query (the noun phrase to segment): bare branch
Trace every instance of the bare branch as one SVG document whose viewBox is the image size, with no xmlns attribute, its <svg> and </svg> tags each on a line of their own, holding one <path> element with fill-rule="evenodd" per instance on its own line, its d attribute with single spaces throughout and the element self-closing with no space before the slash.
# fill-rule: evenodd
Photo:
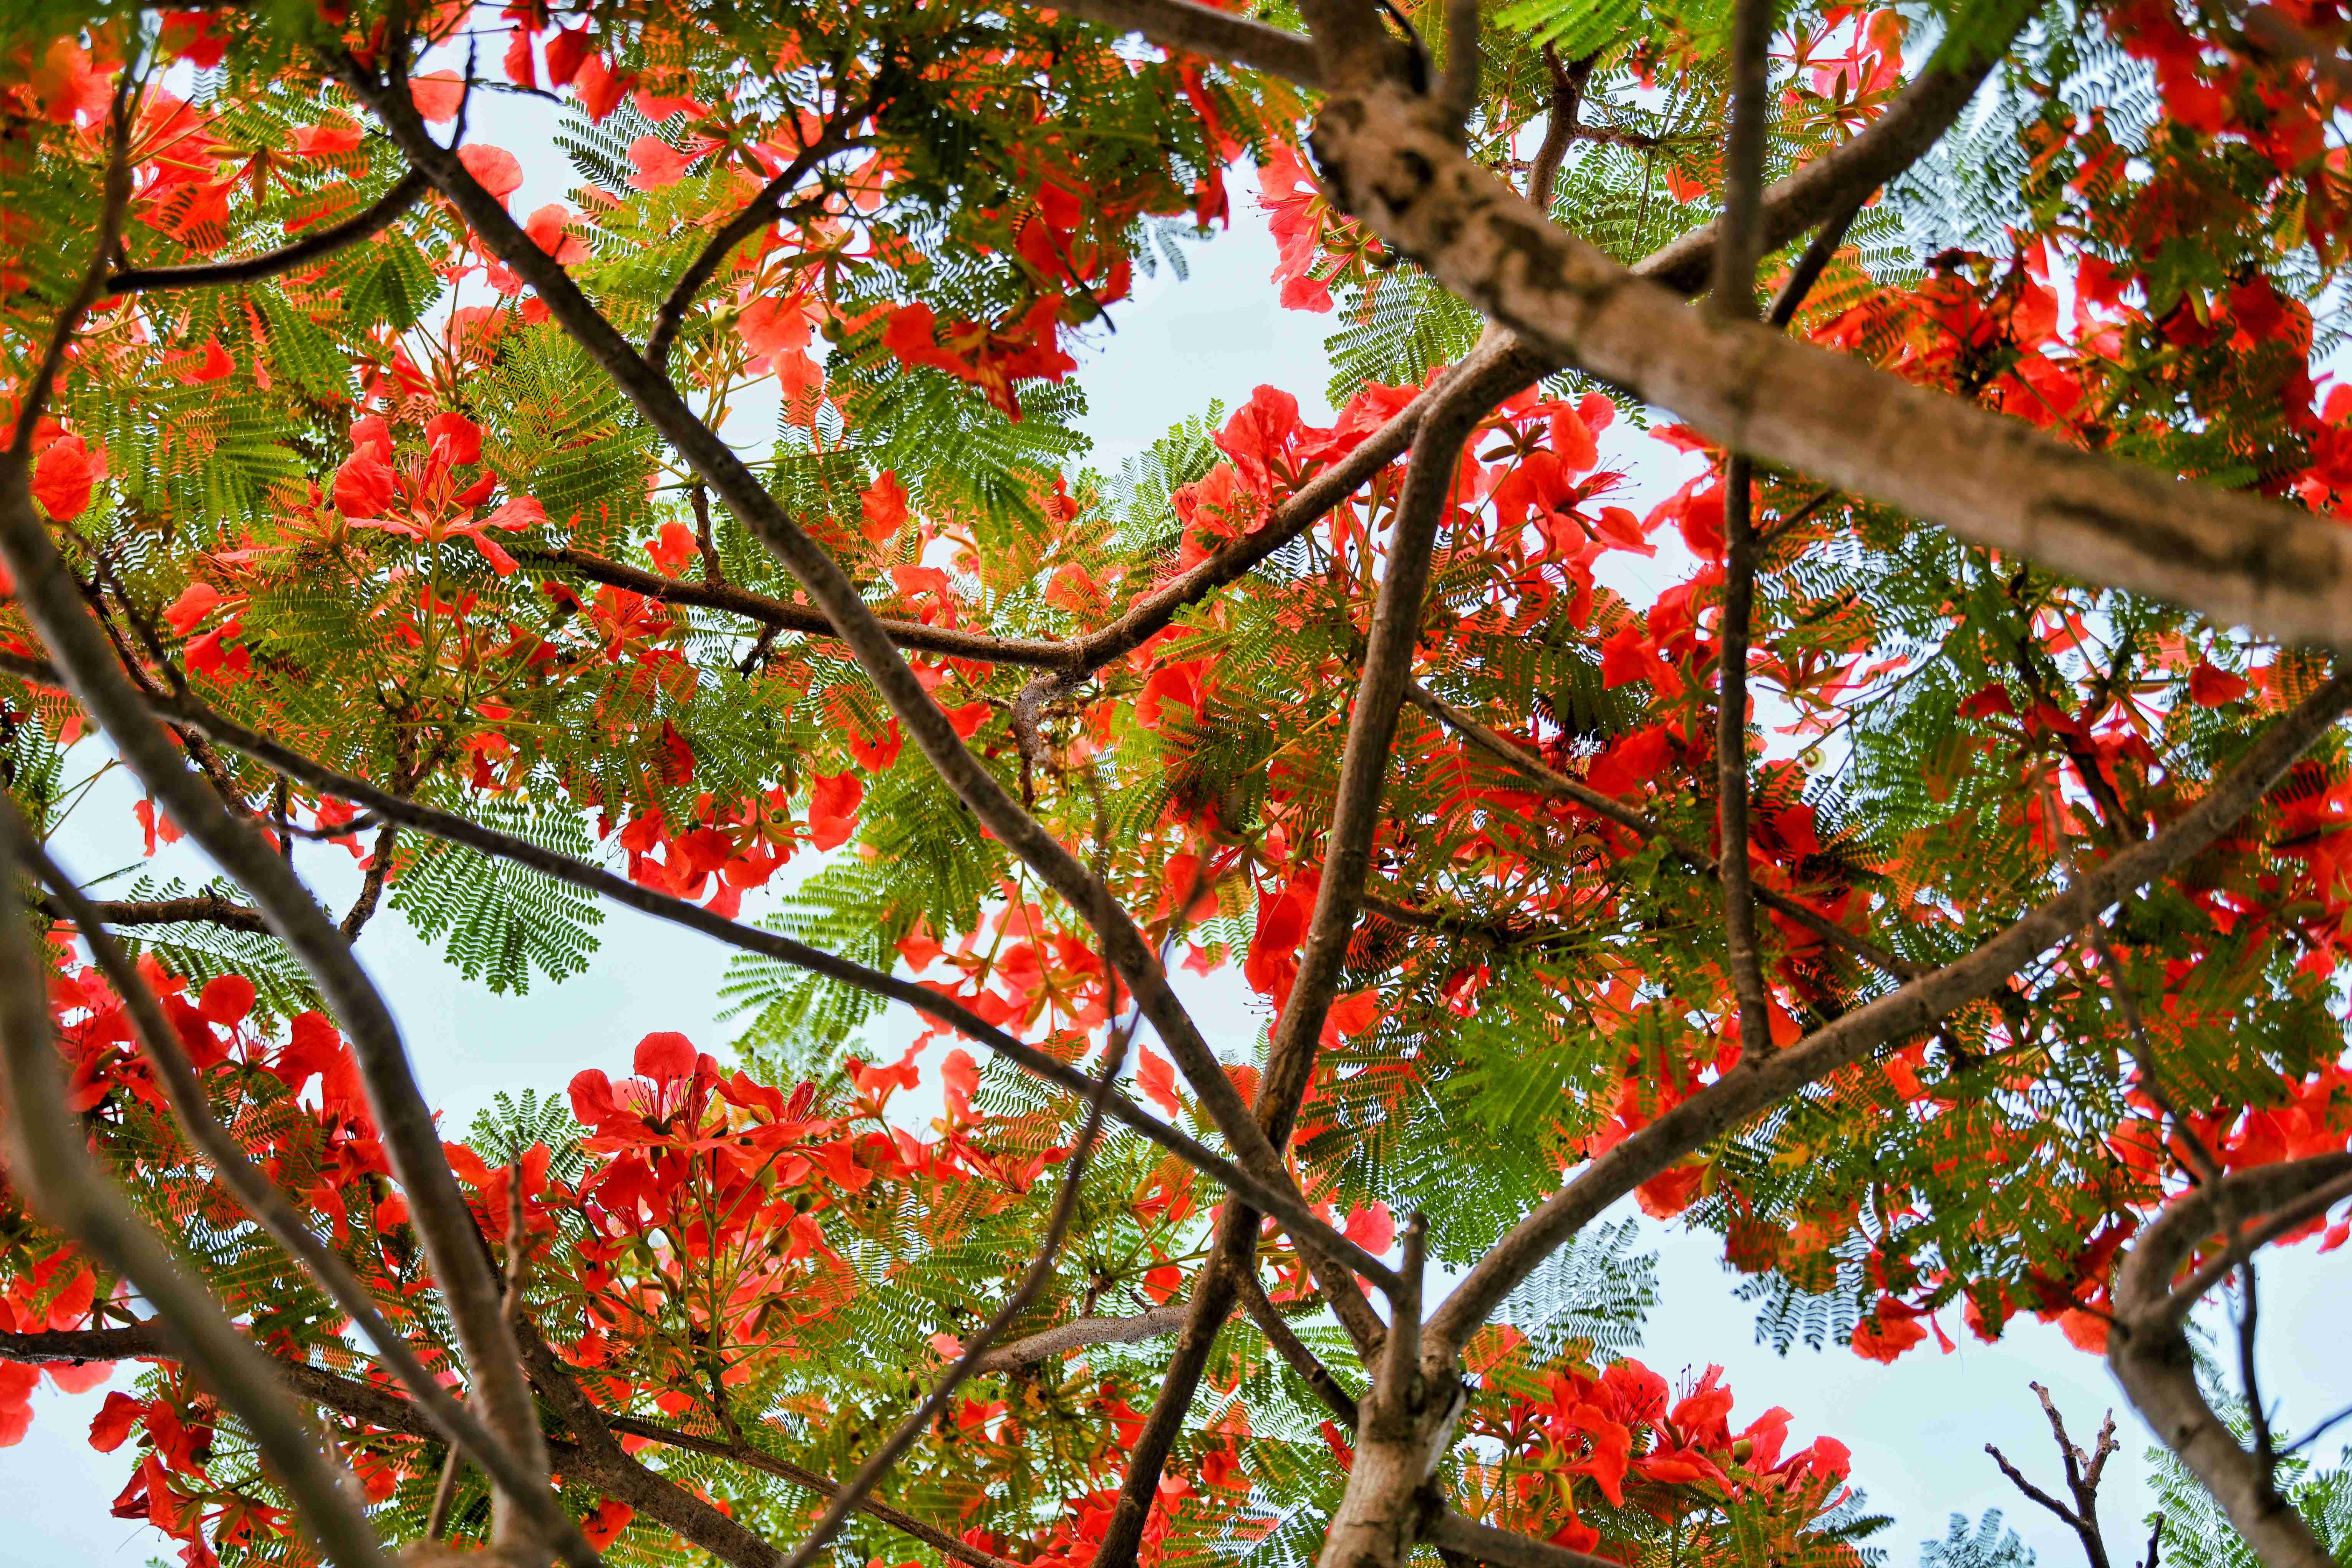
<svg viewBox="0 0 2352 1568">
<path fill-rule="evenodd" d="M 2114 1290 L 2116 1312 L 2108 1335 L 2108 1363 L 2131 1401 L 2158 1437 L 2208 1489 L 2252 1551 L 2269 1568 L 2333 1568 L 2333 1560 L 2310 1526 L 2278 1491 L 2266 1458 L 2246 1452 L 2207 1403 L 2199 1385 L 2195 1363 L 2174 1303 L 2180 1293 L 2172 1279 L 2193 1250 L 2217 1230 L 2236 1231 L 2249 1215 L 2308 1211 L 2314 1194 L 2340 1190 L 2352 1171 L 2352 1154 L 2337 1152 L 2242 1170 L 2190 1189 L 2138 1234 L 2118 1269 Z"/>
<path fill-rule="evenodd" d="M 1994 1459 L 2004 1474 L 2021 1493 L 2073 1528 L 2078 1524 L 2075 1516 L 2066 1505 L 2031 1482 L 1994 1445 L 1987 1444 L 1984 1451 Z"/>
<path fill-rule="evenodd" d="M 278 248 L 249 258 L 173 266 L 125 268 L 106 278 L 106 294 L 117 297 L 139 292 L 251 282 L 291 271 L 376 235 L 411 208 L 430 186 L 423 175 L 412 168 L 381 196 L 359 213 L 306 235 Z"/>
<path fill-rule="evenodd" d="M 698 583 L 672 578 L 568 546 L 550 551 L 520 550 L 515 552 L 527 563 L 544 562 L 577 572 L 583 577 L 670 604 L 719 610 L 789 633 L 831 637 L 838 636 L 832 622 L 819 611 L 723 583 Z M 1074 667 L 1072 645 L 1049 640 L 1002 637 L 898 619 L 879 618 L 878 623 L 899 647 L 968 659 L 1061 671 Z"/>
<path fill-rule="evenodd" d="M 1834 1020 L 1792 1047 L 1759 1060 L 1744 1060 L 1717 1080 L 1594 1160 L 1495 1246 L 1433 1314 L 1426 1331 L 1435 1346 L 1455 1351 L 1528 1272 L 1614 1201 L 1741 1121 L 1895 1039 L 1926 1029 L 1958 1007 L 1990 995 L 2033 955 L 2067 938 L 2110 904 L 2195 856 L 2242 816 L 2313 742 L 2352 707 L 2352 674 L 2333 679 L 2269 728 L 2203 797 L 2157 835 L 2120 852 L 1966 956 Z"/>
<path fill-rule="evenodd" d="M 2091 1568 L 2110 1568 L 2110 1561 L 2096 1510 L 2098 1487 L 2107 1458 L 2117 1450 L 2113 1410 L 2106 1413 L 2091 1455 L 2087 1456 L 2068 1438 L 2063 1419 L 2047 1388 L 2039 1383 L 2030 1383 L 2044 1411 L 2062 1458 L 2073 1503 L 2071 1507 L 2034 1486 L 1993 1444 L 1984 1447 L 2009 1479 L 2024 1495 L 2054 1515 L 2078 1536 Z"/>
<path fill-rule="evenodd" d="M 1310 39 L 1190 0 L 1055 0 L 1050 8 L 1120 31 L 1137 33 L 1165 47 L 1265 71 L 1311 89 L 1323 85 L 1323 71 Z"/>
<path fill-rule="evenodd" d="M 978 1374 L 1006 1373 L 1057 1358 L 1088 1346 L 1138 1342 L 1176 1331 L 1182 1326 L 1186 1310 L 1181 1306 L 1162 1306 L 1132 1317 L 1108 1319 L 1083 1317 L 991 1350 L 975 1369 Z"/>
</svg>

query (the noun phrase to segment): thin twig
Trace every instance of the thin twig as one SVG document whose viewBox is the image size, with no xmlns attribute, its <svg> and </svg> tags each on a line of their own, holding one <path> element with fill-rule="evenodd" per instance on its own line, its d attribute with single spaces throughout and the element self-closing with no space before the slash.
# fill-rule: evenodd
<svg viewBox="0 0 2352 1568">
<path fill-rule="evenodd" d="M 675 284 L 659 307 L 646 348 L 646 358 L 656 366 L 664 368 L 688 310 L 733 248 L 775 219 L 793 192 L 824 160 L 859 143 L 841 137 L 840 132 L 875 111 L 879 88 L 855 110 L 830 118 L 821 133 L 740 210 L 717 229 Z"/>
<path fill-rule="evenodd" d="M 782 1568 L 805 1568 L 944 1408 L 957 1388 L 976 1371 L 996 1339 L 1027 1307 L 1049 1278 L 1076 1210 L 1083 1176 L 1101 1129 L 1107 1105 L 1124 1065 L 1139 1012 L 1115 1031 L 1106 1051 L 1104 1066 L 1089 1097 L 1085 1121 L 1068 1162 L 1046 1230 L 1035 1257 L 1013 1291 L 966 1344 L 957 1361 L 937 1383 L 927 1398 L 843 1486 L 810 1533 L 785 1562 Z"/>
</svg>

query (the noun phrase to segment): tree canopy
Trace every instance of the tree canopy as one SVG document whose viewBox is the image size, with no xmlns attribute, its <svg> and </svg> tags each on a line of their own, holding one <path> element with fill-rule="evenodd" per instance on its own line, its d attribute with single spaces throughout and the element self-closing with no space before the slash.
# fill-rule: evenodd
<svg viewBox="0 0 2352 1568">
<path fill-rule="evenodd" d="M 2107 1363 L 2176 1462 L 2147 1556 L 2315 1568 L 2352 1551 L 2352 1494 L 2252 1386 L 2260 1249 L 2347 1239 L 2352 681 L 2352 389 L 2331 384 L 2352 217 L 2346 9 L 2336 0 L 1916 0 L 1888 9 L 1755 0 L 1114 0 L 732 5 L 712 0 L 256 0 L 176 8 L 13 0 L 0 26 L 0 1446 L 26 1437 L 37 1380 L 89 1390 L 136 1361 L 88 1433 L 185 1563 L 919 1563 L 1062 1568 L 1868 1563 L 1873 1523 L 1819 1412 L 1734 1412 L 1718 1368 L 1675 1386 L 1629 1352 L 1653 1284 L 1616 1204 L 1717 1236 L 1768 1334 L 1884 1361 L 2037 1317 Z M 728 943 L 747 1030 L 726 1062 L 671 1032 L 446 1134 L 355 941 L 396 918 L 492 990 L 558 984 L 594 963 L 607 901 Z M 1088 461 L 1080 355 L 1253 199 L 1281 247 L 1269 293 L 1329 321 L 1332 382 L 1202 408 L 1113 472 Z M 144 849 L 192 839 L 217 879 L 83 882 L 58 858 L 96 748 L 137 778 Z M 2081 1448 L 2051 1405 L 2070 1501 L 2000 1464 L 2111 1568 L 2095 1500 L 2113 1428 Z M 522 211 L 523 161 L 478 133 L 494 94 L 569 159 L 567 196 Z M 1227 975 L 1264 1002 L 1258 1039 L 1211 1039 L 1179 993 L 1181 972 Z M 2225 1289 L 2240 1302 L 2243 1359 L 2200 1363 L 2187 1315 Z M 2016 1562 L 1996 1515 L 1929 1548 L 1937 1563 Z M 892 1006 L 924 1020 L 906 1058 L 866 1059 L 860 1031 Z M 330 910 L 311 884 L 349 854 L 360 891 Z M 940 1116 L 904 1112 L 934 1039 Z"/>
</svg>

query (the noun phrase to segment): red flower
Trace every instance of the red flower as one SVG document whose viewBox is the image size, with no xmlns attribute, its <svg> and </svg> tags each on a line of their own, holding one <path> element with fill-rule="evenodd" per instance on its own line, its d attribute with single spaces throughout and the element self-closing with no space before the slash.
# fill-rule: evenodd
<svg viewBox="0 0 2352 1568">
<path fill-rule="evenodd" d="M 32 494 L 53 520 L 65 522 L 78 517 L 89 503 L 98 472 L 82 437 L 66 435 L 51 444 L 35 462 L 31 484 Z"/>
</svg>

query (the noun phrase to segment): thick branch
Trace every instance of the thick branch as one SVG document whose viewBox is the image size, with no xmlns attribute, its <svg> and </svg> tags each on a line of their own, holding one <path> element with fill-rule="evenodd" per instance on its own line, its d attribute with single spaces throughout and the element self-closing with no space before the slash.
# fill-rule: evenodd
<svg viewBox="0 0 2352 1568">
<path fill-rule="evenodd" d="M 243 258 L 172 266 L 124 269 L 107 278 L 106 291 L 110 297 L 163 289 L 249 282 L 291 271 L 377 234 L 413 206 L 430 186 L 422 174 L 413 169 L 405 173 L 385 194 L 361 212 L 270 251 Z"/>
<path fill-rule="evenodd" d="M 2338 676 L 2271 726 L 2205 796 L 2157 835 L 2117 854 L 1969 955 L 1838 1018 L 1790 1048 L 1759 1060 L 1744 1060 L 1717 1081 L 1596 1159 L 1496 1244 L 1433 1316 L 1428 1331 L 1434 1348 L 1454 1351 L 1534 1268 L 1614 1201 L 1751 1116 L 1895 1040 L 1929 1027 L 1959 1006 L 1989 996 L 2037 953 L 2068 938 L 2115 901 L 2187 861 L 2239 820 L 2310 745 L 2352 706 L 2352 676 Z"/>
<path fill-rule="evenodd" d="M 2278 1492 L 2267 1462 L 2242 1448 L 2202 1395 L 2189 1342 L 2172 1306 L 2175 1275 L 2196 1247 L 2217 1230 L 2236 1230 L 2248 1216 L 2288 1208 L 2352 1175 L 2352 1154 L 2338 1152 L 2244 1170 L 2198 1186 L 2177 1200 L 2138 1236 L 2118 1270 L 2115 1289 L 2116 1317 L 2108 1335 L 2108 1363 L 2131 1401 L 2157 1435 L 2209 1489 L 2245 1542 L 2268 1568 L 2332 1568 L 2334 1561 L 2297 1510 Z"/>
<path fill-rule="evenodd" d="M 1123 32 L 1137 33 L 1165 47 L 1265 71 L 1310 89 L 1323 85 L 1323 70 L 1309 38 L 1190 0 L 1055 0 L 1050 8 Z"/>
<path fill-rule="evenodd" d="M 1563 233 L 1453 145 L 1428 108 L 1391 86 L 1334 100 L 1318 119 L 1314 145 L 1339 203 L 1473 303 L 1543 349 L 1672 410 L 1725 445 L 1913 513 L 1979 545 L 2018 553 L 2093 583 L 2152 595 L 2287 641 L 2334 645 L 2352 620 L 2352 533 L 2294 507 L 2190 484 L 2132 463 L 2070 448 L 2023 422 L 1897 378 L 1850 357 L 1790 342 L 1761 325 L 1683 309 L 1672 294 L 1637 280 L 1591 245 Z"/>
<path fill-rule="evenodd" d="M 1115 1319 L 1080 1318 L 989 1351 L 975 1370 L 982 1374 L 1011 1372 L 1095 1345 L 1134 1343 L 1177 1331 L 1183 1324 L 1186 1310 L 1181 1306 L 1163 1306 L 1138 1315 Z"/>
</svg>

